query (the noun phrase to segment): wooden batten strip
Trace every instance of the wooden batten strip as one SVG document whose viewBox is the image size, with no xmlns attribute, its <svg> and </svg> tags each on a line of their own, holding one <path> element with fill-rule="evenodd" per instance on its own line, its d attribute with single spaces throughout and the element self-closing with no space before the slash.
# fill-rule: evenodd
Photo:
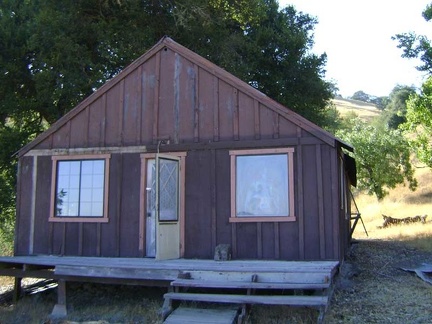
<svg viewBox="0 0 432 324">
<path fill-rule="evenodd" d="M 120 105 L 121 109 L 120 113 L 118 117 L 119 118 L 118 122 L 119 132 L 118 145 L 122 146 L 124 142 L 124 130 L 125 126 L 122 124 L 124 124 L 125 116 L 125 102 L 124 98 L 125 92 L 125 82 L 123 78 L 120 83 Z"/>
<path fill-rule="evenodd" d="M 219 141 L 219 80 L 217 77 L 213 77 L 213 129 L 213 139 L 215 142 Z"/>
<path fill-rule="evenodd" d="M 106 125 L 107 107 L 107 96 L 105 92 L 102 97 L 103 116 L 103 118 L 101 130 L 101 134 L 99 143 L 101 147 L 106 145 L 106 135 L 107 129 Z"/>
<path fill-rule="evenodd" d="M 120 246 L 121 234 L 120 236 L 121 230 L 121 223 L 122 201 L 121 196 L 122 198 L 123 176 L 123 155 L 120 155 L 118 166 L 117 175 L 118 173 L 118 182 L 116 198 L 117 198 L 116 222 L 116 229 L 117 235 L 115 235 L 116 239 L 116 256 L 120 256 Z"/>
<path fill-rule="evenodd" d="M 180 82 L 181 66 L 180 57 L 176 52 L 174 55 L 175 58 L 174 63 L 174 78 L 173 82 L 174 92 L 173 96 L 174 98 L 174 105 L 173 109 L 174 115 L 173 139 L 174 143 L 178 143 L 179 141 L 180 118 L 180 86 L 181 80 Z"/>
<path fill-rule="evenodd" d="M 140 98 L 139 99 L 136 123 L 137 128 L 136 137 L 136 142 L 137 144 L 141 143 L 142 131 L 142 119 L 143 99 L 143 95 L 145 92 L 143 89 L 142 64 L 138 68 L 139 81 L 138 88 L 136 94 L 136 96 Z"/>
<path fill-rule="evenodd" d="M 53 245 L 54 227 L 55 223 L 49 222 L 48 227 L 49 225 L 49 233 L 48 237 L 49 245 L 49 255 L 50 255 L 54 254 L 53 249 Z"/>
<path fill-rule="evenodd" d="M 278 113 L 274 112 L 273 113 L 273 138 L 275 139 L 279 138 L 279 127 L 280 115 Z"/>
<path fill-rule="evenodd" d="M 326 252 L 325 220 L 324 211 L 323 183 L 322 160 L 321 145 L 316 145 L 316 160 L 317 184 L 318 206 L 319 231 L 320 253 L 320 257 L 324 260 Z"/>
<path fill-rule="evenodd" d="M 215 150 L 211 150 L 211 205 L 211 209 L 212 243 L 212 251 L 214 251 L 217 244 L 217 219 L 216 206 L 217 202 L 216 195 L 216 181 L 217 177 L 216 158 L 216 154 Z"/>
<path fill-rule="evenodd" d="M 161 60 L 161 56 L 160 52 L 156 52 L 156 64 L 155 71 L 156 79 L 154 91 L 154 95 L 153 116 L 153 144 L 157 144 L 158 140 L 158 117 L 159 103 L 160 81 L 160 77 L 161 75 L 160 70 Z"/>
<path fill-rule="evenodd" d="M 89 145 L 90 126 L 90 106 L 87 106 L 84 112 L 85 112 L 86 127 L 86 131 L 85 129 L 86 134 L 83 145 L 84 147 L 88 147 Z"/>
<path fill-rule="evenodd" d="M 333 257 L 339 259 L 342 254 L 340 254 L 343 244 L 345 249 L 349 247 L 346 246 L 347 242 L 340 236 L 340 226 L 339 222 L 343 218 L 339 217 L 340 211 L 340 204 L 339 200 L 341 196 L 340 197 L 339 191 L 341 187 L 338 182 L 343 180 L 342 179 L 338 180 L 339 174 L 338 164 L 337 163 L 338 159 L 335 154 L 331 154 L 330 162 L 331 172 L 331 179 L 332 183 L 338 183 L 337 187 L 336 185 L 331 187 L 332 200 L 331 198 L 332 204 L 333 228 L 332 232 L 333 238 Z"/>
<path fill-rule="evenodd" d="M 298 192 L 297 199 L 297 211 L 299 226 L 299 255 L 301 260 L 305 260 L 305 240 L 304 208 L 304 201 L 303 178 L 303 151 L 302 146 L 300 143 L 301 135 L 301 131 L 300 127 L 297 127 L 297 137 L 299 141 L 296 152 L 297 154 L 297 187 Z"/>
<path fill-rule="evenodd" d="M 233 106 L 233 134 L 234 140 L 239 140 L 239 93 L 237 88 L 233 88 L 233 97 L 234 101 Z"/>
<path fill-rule="evenodd" d="M 21 190 L 22 164 L 22 160 L 18 158 L 17 165 L 17 186 L 16 207 L 16 213 L 17 217 L 20 217 L 21 213 Z M 20 232 L 21 228 L 19 220 L 18 222 L 17 220 L 16 225 L 14 231 L 14 237 L 16 238 L 20 237 Z M 18 239 L 14 239 L 14 251 L 18 251 L 19 245 L 18 243 L 20 243 Z"/>
<path fill-rule="evenodd" d="M 66 229 L 67 223 L 62 223 L 61 227 L 62 229 L 62 242 L 60 250 L 61 251 L 60 253 L 61 255 L 65 255 L 66 245 L 66 233 L 67 233 Z"/>
<path fill-rule="evenodd" d="M 70 119 L 67 123 L 68 132 L 67 141 L 67 147 L 71 147 L 71 133 L 72 135 L 71 128 L 71 121 Z"/>
<path fill-rule="evenodd" d="M 236 223 L 231 223 L 231 236 L 232 254 L 232 258 L 234 258 L 234 260 L 237 256 L 237 227 Z"/>
<path fill-rule="evenodd" d="M 197 65 L 194 65 L 194 90 L 195 90 L 193 94 L 194 110 L 194 142 L 199 142 L 199 69 Z"/>
<path fill-rule="evenodd" d="M 37 180 L 38 160 L 37 156 L 34 156 L 33 159 L 32 177 L 31 198 L 30 222 L 30 224 L 29 228 L 30 230 L 29 237 L 29 253 L 30 255 L 34 253 L 34 232 L 35 228 L 36 206 L 36 202 Z"/>
<path fill-rule="evenodd" d="M 78 253 L 81 257 L 83 254 L 83 223 L 78 223 Z"/>
<path fill-rule="evenodd" d="M 274 223 L 274 234 L 275 246 L 274 244 L 275 259 L 279 259 L 280 257 L 280 229 L 279 231 L 280 226 L 278 222 Z"/>
<path fill-rule="evenodd" d="M 101 255 L 101 238 L 102 234 L 101 232 L 102 230 L 101 223 L 97 223 L 96 225 L 97 229 L 97 240 L 96 253 L 99 258 Z"/>
<path fill-rule="evenodd" d="M 262 232 L 262 224 L 263 223 L 259 222 L 257 224 L 256 222 L 257 228 L 257 257 L 260 259 L 264 258 L 263 257 L 263 249 Z"/>
<path fill-rule="evenodd" d="M 260 139 L 261 135 L 260 134 L 260 114 L 259 101 L 255 99 L 254 102 L 254 125 L 255 139 Z"/>
</svg>

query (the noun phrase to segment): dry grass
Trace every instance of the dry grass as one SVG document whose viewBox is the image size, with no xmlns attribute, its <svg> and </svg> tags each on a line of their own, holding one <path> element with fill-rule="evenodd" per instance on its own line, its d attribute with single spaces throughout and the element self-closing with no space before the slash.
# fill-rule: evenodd
<svg viewBox="0 0 432 324">
<path fill-rule="evenodd" d="M 415 245 L 417 240 L 419 247 L 426 249 L 432 252 L 432 189 L 429 184 L 432 182 L 432 173 L 430 169 L 426 168 L 418 168 L 415 175 L 419 184 L 417 191 L 412 192 L 405 186 L 399 186 L 390 192 L 389 196 L 385 197 L 382 201 L 378 201 L 374 196 L 368 196 L 363 194 L 357 195 L 356 200 L 358 206 L 370 237 L 374 239 L 397 240 L 405 241 Z M 428 216 L 426 224 L 416 223 L 380 228 L 383 223 L 382 214 L 396 218 L 413 217 L 411 216 L 428 214 Z M 360 223 L 359 222 L 353 237 L 360 239 L 367 239 L 366 235 Z"/>
<path fill-rule="evenodd" d="M 332 102 L 342 117 L 344 117 L 355 114 L 360 118 L 364 120 L 369 121 L 379 116 L 381 112 L 377 109 L 375 105 L 370 104 L 359 101 L 354 100 L 342 99 L 333 99 Z"/>
</svg>

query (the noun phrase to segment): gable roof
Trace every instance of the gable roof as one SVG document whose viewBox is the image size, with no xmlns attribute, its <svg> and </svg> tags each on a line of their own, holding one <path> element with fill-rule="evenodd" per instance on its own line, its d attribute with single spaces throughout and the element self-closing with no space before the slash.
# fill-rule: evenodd
<svg viewBox="0 0 432 324">
<path fill-rule="evenodd" d="M 353 148 L 349 145 L 310 121 L 272 99 L 220 67 L 192 51 L 174 41 L 170 37 L 165 36 L 149 50 L 136 60 L 124 69 L 116 76 L 107 82 L 92 94 L 63 116 L 48 129 L 18 151 L 14 155 L 22 156 L 46 139 L 52 134 L 58 130 L 87 107 L 120 82 L 127 76 L 152 57 L 159 51 L 168 48 L 178 54 L 232 86 L 240 90 L 293 123 L 333 147 L 339 145 L 353 152 Z"/>
</svg>

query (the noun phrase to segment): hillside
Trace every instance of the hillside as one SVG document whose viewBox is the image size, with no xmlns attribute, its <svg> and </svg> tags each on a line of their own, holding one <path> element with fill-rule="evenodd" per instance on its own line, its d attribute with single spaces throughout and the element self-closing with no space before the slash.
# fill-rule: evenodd
<svg viewBox="0 0 432 324">
<path fill-rule="evenodd" d="M 361 101 L 348 99 L 342 99 L 338 98 L 336 99 L 332 99 L 332 103 L 336 106 L 336 108 L 342 117 L 344 117 L 350 114 L 355 113 L 359 117 L 367 121 L 369 121 L 374 118 L 380 115 L 381 111 L 373 104 L 367 103 Z"/>
</svg>

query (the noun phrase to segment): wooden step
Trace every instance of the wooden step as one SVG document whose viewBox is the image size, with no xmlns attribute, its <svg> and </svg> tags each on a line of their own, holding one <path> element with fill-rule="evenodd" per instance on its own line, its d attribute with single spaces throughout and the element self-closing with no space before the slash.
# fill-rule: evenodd
<svg viewBox="0 0 432 324">
<path fill-rule="evenodd" d="M 223 288 L 246 289 L 278 289 L 285 290 L 283 289 L 294 290 L 322 289 L 329 288 L 330 284 L 329 282 L 325 283 L 300 283 L 266 282 L 237 281 L 217 280 L 206 280 L 184 279 L 178 279 L 172 282 L 171 281 L 171 286 L 180 287 L 212 288 Z"/>
<path fill-rule="evenodd" d="M 170 324 L 184 324 L 186 323 L 191 324 L 195 323 L 200 324 L 232 324 L 237 317 L 238 309 L 229 309 L 221 308 L 211 309 L 189 308 L 179 307 L 172 312 L 166 319 L 163 323 Z"/>
<path fill-rule="evenodd" d="M 274 282 L 278 283 L 282 282 L 291 283 L 327 283 L 331 281 L 332 276 L 331 272 L 313 272 L 315 273 L 307 272 L 279 272 L 257 271 L 253 269 L 255 271 L 209 271 L 193 270 L 187 271 L 191 278 L 198 280 L 221 281 L 243 281 L 247 282 L 251 280 L 251 277 L 258 273 L 259 281 L 262 282 Z"/>
<path fill-rule="evenodd" d="M 245 304 L 279 305 L 302 306 L 325 306 L 328 302 L 328 296 L 286 296 L 252 295 L 221 294 L 209 294 L 187 293 L 179 293 L 171 292 L 165 294 L 164 297 L 167 300 L 180 300 L 185 301 L 208 302 L 222 303 Z"/>
</svg>

